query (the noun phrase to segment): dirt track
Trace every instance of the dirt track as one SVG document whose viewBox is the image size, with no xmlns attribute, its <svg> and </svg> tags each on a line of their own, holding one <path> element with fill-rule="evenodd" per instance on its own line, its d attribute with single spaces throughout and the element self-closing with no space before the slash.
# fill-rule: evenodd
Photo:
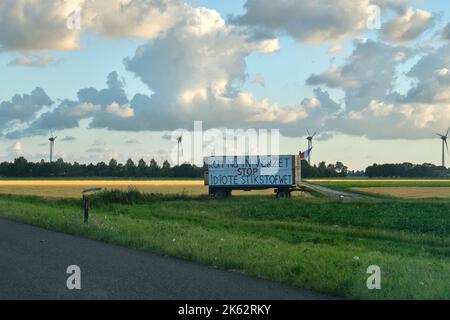
<svg viewBox="0 0 450 320">
<path fill-rule="evenodd" d="M 306 182 L 303 182 L 302 185 L 306 188 L 324 195 L 330 197 L 340 199 L 362 200 L 372 199 L 371 198 L 371 197 L 364 195 L 361 194 L 344 191 L 337 190 Z"/>
</svg>

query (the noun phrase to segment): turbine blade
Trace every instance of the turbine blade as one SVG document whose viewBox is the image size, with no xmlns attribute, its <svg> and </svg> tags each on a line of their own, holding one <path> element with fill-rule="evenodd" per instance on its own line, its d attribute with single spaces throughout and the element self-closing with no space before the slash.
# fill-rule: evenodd
<svg viewBox="0 0 450 320">
<path fill-rule="evenodd" d="M 445 136 L 446 137 L 448 137 L 450 132 L 450 126 Z"/>
<path fill-rule="evenodd" d="M 447 152 L 450 156 L 450 153 L 448 144 L 447 140 L 444 140 L 445 142 L 446 147 L 447 151 Z"/>
<path fill-rule="evenodd" d="M 309 138 L 311 135 L 309 131 L 307 127 L 306 130 Z"/>
<path fill-rule="evenodd" d="M 313 139 L 317 134 L 317 132 L 315 132 L 312 137 Z"/>
</svg>

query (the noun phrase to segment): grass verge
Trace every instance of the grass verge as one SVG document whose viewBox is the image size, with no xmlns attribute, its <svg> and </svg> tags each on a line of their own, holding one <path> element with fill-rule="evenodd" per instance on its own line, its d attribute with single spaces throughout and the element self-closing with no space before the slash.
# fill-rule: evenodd
<svg viewBox="0 0 450 320">
<path fill-rule="evenodd" d="M 371 180 L 369 179 L 365 180 L 353 181 L 349 179 L 345 181 L 343 180 L 332 181 L 334 180 L 312 180 L 309 182 L 316 184 L 340 190 L 349 191 L 354 188 L 374 188 L 403 187 L 450 187 L 450 180 L 398 180 L 394 179 L 390 180 Z"/>
<path fill-rule="evenodd" d="M 80 200 L 46 200 L 32 197 L 0 196 L 0 216 L 53 230 L 165 255 L 177 257 L 229 270 L 236 270 L 263 278 L 295 285 L 299 287 L 346 298 L 405 299 L 450 299 L 450 201 L 384 201 L 344 202 L 321 199 L 305 199 L 295 198 L 285 201 L 277 201 L 268 197 L 238 197 L 223 201 L 210 200 L 206 197 L 158 196 L 103 194 L 94 200 L 90 226 L 83 225 Z M 382 271 L 382 290 L 372 291 L 367 289 L 367 268 L 371 265 L 379 265 Z M 122 196 L 130 198 L 125 202 Z"/>
</svg>

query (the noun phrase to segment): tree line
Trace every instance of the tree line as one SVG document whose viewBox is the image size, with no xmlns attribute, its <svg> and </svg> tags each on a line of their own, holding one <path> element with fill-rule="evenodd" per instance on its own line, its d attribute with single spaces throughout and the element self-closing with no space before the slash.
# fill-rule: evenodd
<svg viewBox="0 0 450 320">
<path fill-rule="evenodd" d="M 96 164 L 81 164 L 77 162 L 72 163 L 66 162 L 62 159 L 50 163 L 43 160 L 39 162 L 29 162 L 24 157 L 20 157 L 11 162 L 6 162 L 0 163 L 0 177 L 16 178 L 40 178 L 57 177 L 61 178 L 94 177 L 151 178 L 203 178 L 204 168 L 185 163 L 179 166 L 172 166 L 168 161 L 164 161 L 161 165 L 153 158 L 148 164 L 144 159 L 140 159 L 136 164 L 131 158 L 124 163 L 119 163 L 116 159 L 111 159 L 109 163 L 99 162 Z M 377 164 L 367 167 L 365 171 L 351 171 L 341 161 L 334 164 L 328 164 L 321 162 L 317 165 L 310 165 L 307 161 L 302 161 L 302 176 L 305 178 L 317 178 L 372 177 L 409 177 L 413 178 L 442 176 L 443 168 L 435 165 L 426 163 L 421 165 L 416 165 L 411 163 L 393 164 Z M 446 171 L 448 175 L 450 172 Z"/>
<path fill-rule="evenodd" d="M 66 162 L 61 159 L 50 163 L 43 160 L 39 162 L 29 162 L 24 157 L 20 157 L 11 162 L 6 162 L 0 163 L 0 177 L 55 177 L 64 178 L 87 177 L 121 177 L 126 178 L 130 177 L 167 178 L 173 177 L 192 178 L 199 178 L 203 176 L 203 168 L 188 164 L 172 167 L 168 161 L 164 161 L 161 166 L 153 158 L 148 164 L 142 159 L 135 163 L 131 158 L 127 162 L 123 164 L 113 159 L 108 163 L 102 162 L 95 164 L 81 164 L 77 162 L 71 163 Z"/>
<path fill-rule="evenodd" d="M 164 161 L 161 166 L 154 158 L 148 164 L 144 159 L 140 159 L 136 164 L 131 158 L 123 164 L 114 159 L 110 159 L 109 163 L 101 162 L 94 164 L 81 164 L 77 162 L 72 163 L 66 162 L 62 159 L 50 163 L 43 160 L 39 162 L 31 162 L 23 157 L 19 157 L 12 162 L 6 162 L 0 163 L 0 177 L 15 178 L 44 178 L 55 177 L 59 178 L 96 177 L 149 178 L 203 178 L 204 168 L 185 163 L 179 166 L 172 166 L 168 161 Z M 340 162 L 333 164 L 327 164 L 323 161 L 318 165 L 310 166 L 306 161 L 302 161 L 302 177 L 309 178 L 346 177 L 349 173 L 348 168 Z"/>
<path fill-rule="evenodd" d="M 342 162 L 338 162 L 335 164 L 326 164 L 326 162 L 321 162 L 317 165 L 312 166 L 306 161 L 302 161 L 302 178 L 330 178 L 347 177 L 350 173 L 347 166 L 345 166 Z"/>
<path fill-rule="evenodd" d="M 371 178 L 378 177 L 402 177 L 409 178 L 432 177 L 436 177 L 441 176 L 444 174 L 449 174 L 450 172 L 445 168 L 431 164 L 427 163 L 419 165 L 410 163 L 403 163 L 399 164 L 380 164 L 382 165 L 375 164 L 366 168 L 365 173 L 366 176 Z"/>
</svg>

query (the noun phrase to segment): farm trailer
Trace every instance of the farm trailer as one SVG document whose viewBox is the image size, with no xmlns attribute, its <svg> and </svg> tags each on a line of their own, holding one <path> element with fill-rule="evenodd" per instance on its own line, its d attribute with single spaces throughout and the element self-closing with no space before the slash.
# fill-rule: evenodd
<svg viewBox="0 0 450 320">
<path fill-rule="evenodd" d="M 204 180 L 205 184 L 209 189 L 209 194 L 217 198 L 225 198 L 231 196 L 232 190 L 242 190 L 246 191 L 272 189 L 274 190 L 278 199 L 290 198 L 292 191 L 300 190 L 301 178 L 301 161 L 299 155 L 288 155 L 270 156 L 231 156 L 207 157 L 204 159 L 205 169 Z"/>
</svg>

